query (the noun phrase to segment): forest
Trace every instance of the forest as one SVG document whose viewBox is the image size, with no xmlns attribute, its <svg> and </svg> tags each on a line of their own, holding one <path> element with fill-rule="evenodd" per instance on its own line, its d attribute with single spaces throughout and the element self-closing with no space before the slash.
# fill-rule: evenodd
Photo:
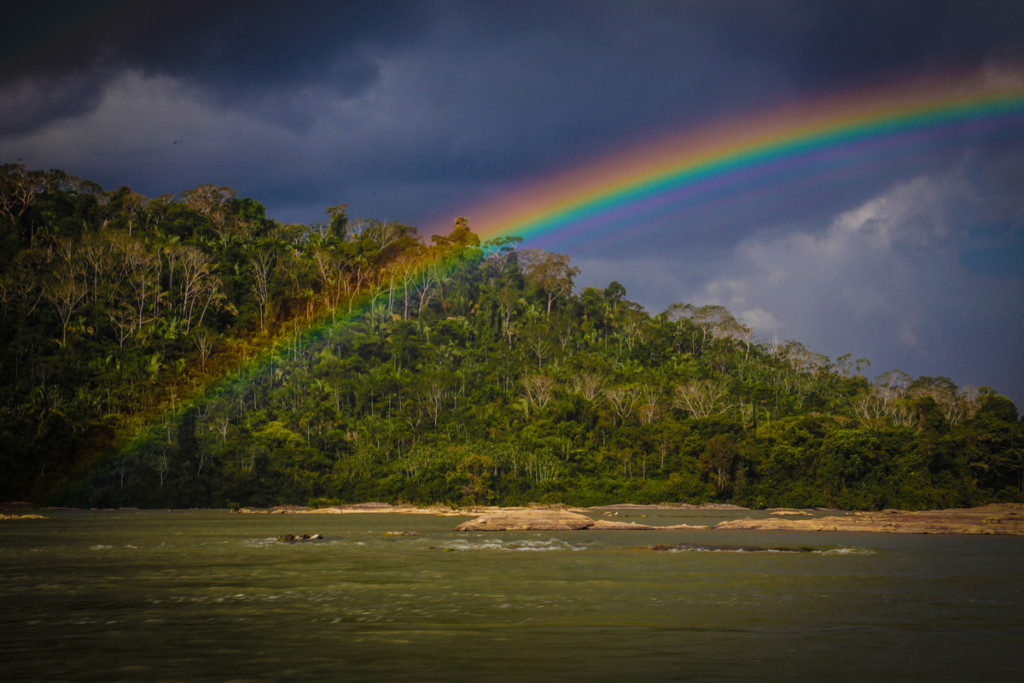
<svg viewBox="0 0 1024 683">
<path fill-rule="evenodd" d="M 723 307 L 676 303 L 654 315 L 629 300 L 621 284 L 578 290 L 569 256 L 523 247 L 514 236 L 482 242 L 465 219 L 457 219 L 449 234 L 421 237 L 414 226 L 349 217 L 344 203 L 326 209 L 323 223 L 300 225 L 271 220 L 260 202 L 213 184 L 149 199 L 124 186 L 112 191 L 58 170 L 28 170 L 19 161 L 0 169 L 0 499 L 69 506 L 224 507 L 376 501 L 453 504 L 728 502 L 751 507 L 932 508 L 1024 501 L 1024 428 L 1013 402 L 991 387 L 959 387 L 946 377 L 912 377 L 896 369 L 868 377 L 869 361 L 845 355 L 833 360 L 794 341 L 764 341 Z"/>
</svg>

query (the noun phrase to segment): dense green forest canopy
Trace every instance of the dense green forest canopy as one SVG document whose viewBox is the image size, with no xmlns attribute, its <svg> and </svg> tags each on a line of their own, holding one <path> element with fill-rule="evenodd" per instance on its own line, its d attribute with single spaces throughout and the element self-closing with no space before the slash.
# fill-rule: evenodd
<svg viewBox="0 0 1024 683">
<path fill-rule="evenodd" d="M 208 506 L 383 501 L 514 504 L 542 501 L 576 504 L 727 501 L 751 506 L 942 507 L 1024 500 L 1024 431 L 1013 402 L 989 388 L 961 388 L 945 377 L 918 377 L 892 370 L 867 380 L 865 359 L 830 359 L 795 342 L 763 343 L 724 307 L 677 304 L 653 317 L 627 298 L 622 285 L 576 290 L 569 256 L 522 248 L 517 237 L 482 243 L 462 218 L 449 234 L 422 240 L 412 226 L 374 220 L 349 220 L 344 203 L 327 209 L 324 224 L 292 225 L 268 219 L 261 203 L 214 185 L 149 199 L 124 186 L 113 192 L 60 171 L 30 171 L 18 162 L 0 167 L 0 495 L 44 503 L 107 506 Z"/>
</svg>

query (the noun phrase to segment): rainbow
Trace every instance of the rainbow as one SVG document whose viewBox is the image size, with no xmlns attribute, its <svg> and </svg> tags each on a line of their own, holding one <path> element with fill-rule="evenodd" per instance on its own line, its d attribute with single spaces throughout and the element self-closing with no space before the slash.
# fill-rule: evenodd
<svg viewBox="0 0 1024 683">
<path fill-rule="evenodd" d="M 1024 131 L 1024 72 L 1014 72 L 1001 78 L 953 77 L 927 84 L 893 86 L 849 93 L 819 101 L 799 104 L 746 118 L 666 136 L 579 165 L 573 170 L 506 192 L 501 198 L 462 213 L 484 241 L 513 235 L 529 241 L 546 236 L 582 236 L 588 240 L 607 223 L 635 216 L 658 204 L 700 199 L 721 190 L 743 192 L 751 180 L 778 176 L 829 158 L 858 162 L 857 151 L 883 148 L 897 151 L 921 142 L 957 142 L 964 133 L 999 130 Z M 238 392 L 269 365 L 282 359 L 295 344 L 305 348 L 343 332 L 351 322 L 364 316 L 370 307 L 366 293 L 345 313 L 330 310 L 317 322 L 281 340 L 227 372 L 220 380 L 195 390 L 164 412 L 162 424 L 177 420 L 188 407 Z M 123 454 L 153 438 L 161 422 L 140 426 L 119 451 Z M 451 219 L 428 227 L 426 234 L 449 233 Z"/>
<path fill-rule="evenodd" d="M 739 193 L 757 181 L 794 173 L 794 169 L 832 160 L 859 162 L 855 155 L 881 149 L 896 153 L 923 144 L 955 144 L 967 134 L 1002 129 L 1024 129 L 1024 71 L 995 74 L 948 77 L 936 82 L 898 85 L 851 92 L 814 102 L 801 103 L 754 116 L 665 136 L 577 166 L 574 170 L 504 193 L 499 199 L 463 213 L 481 237 L 519 236 L 527 240 L 543 236 L 591 238 L 600 225 L 635 216 L 657 205 L 699 200 L 732 187 Z M 441 231 L 441 226 L 434 226 L 428 232 Z"/>
</svg>

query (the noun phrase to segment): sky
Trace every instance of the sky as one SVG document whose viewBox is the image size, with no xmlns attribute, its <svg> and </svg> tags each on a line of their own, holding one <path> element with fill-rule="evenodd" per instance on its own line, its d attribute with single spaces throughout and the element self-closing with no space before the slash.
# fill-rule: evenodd
<svg viewBox="0 0 1024 683">
<path fill-rule="evenodd" d="M 10 38 L 0 44 L 0 163 L 22 160 L 28 168 L 59 168 L 112 189 L 124 184 L 152 198 L 209 183 L 228 186 L 265 204 L 272 219 L 305 223 L 326 221 L 325 207 L 347 202 L 350 216 L 400 221 L 429 234 L 465 215 L 476 232 L 486 233 L 487 204 L 544 187 L 547 179 L 595 165 L 671 135 L 695 135 L 725 121 L 751 122 L 783 107 L 791 110 L 869 89 L 945 81 L 948 76 L 1024 85 L 1024 4 L 1015 0 L 599 1 L 526 0 L 371 2 L 39 2 L 6 10 Z M 581 270 L 577 285 L 603 287 L 615 279 L 652 314 L 675 302 L 724 305 L 747 321 L 762 341 L 794 339 L 833 358 L 846 353 L 870 359 L 869 377 L 897 368 L 914 375 L 947 376 L 963 386 L 992 386 L 1024 408 L 1024 119 L 995 130 L 970 129 L 900 147 L 858 151 L 757 183 L 735 183 L 692 198 L 622 215 L 594 229 L 555 231 L 524 243 L 568 254 Z"/>
</svg>

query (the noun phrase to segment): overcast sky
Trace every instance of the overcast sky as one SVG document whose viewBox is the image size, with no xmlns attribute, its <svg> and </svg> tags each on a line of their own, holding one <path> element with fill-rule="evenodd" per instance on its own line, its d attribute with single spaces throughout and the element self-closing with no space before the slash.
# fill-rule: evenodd
<svg viewBox="0 0 1024 683">
<path fill-rule="evenodd" d="M 472 209 L 515 188 L 644 142 L 660 132 L 678 132 L 869 87 L 973 72 L 1017 79 L 1024 64 L 1024 3 L 1015 0 L 948 2 L 936 0 L 609 2 L 454 0 L 446 2 L 37 2 L 5 10 L 6 37 L 0 48 L 0 163 L 22 159 L 29 168 L 59 168 L 112 189 L 125 184 L 150 197 L 213 182 L 265 203 L 274 219 L 307 223 L 323 221 L 325 207 L 348 202 L 351 216 L 400 221 L 425 228 L 466 214 L 474 228 Z M 848 352 L 872 360 L 869 377 L 897 367 L 913 375 L 950 375 L 959 385 L 992 385 L 1024 407 L 1024 129 L 1023 125 L 992 135 L 964 135 L 893 153 L 850 160 L 849 168 L 805 175 L 790 182 L 629 217 L 600 233 L 552 236 L 539 245 L 569 254 L 583 270 L 579 284 L 603 287 L 614 278 L 653 314 L 675 301 L 723 304 L 750 322 L 761 339 L 795 339 L 833 358 Z"/>
</svg>

